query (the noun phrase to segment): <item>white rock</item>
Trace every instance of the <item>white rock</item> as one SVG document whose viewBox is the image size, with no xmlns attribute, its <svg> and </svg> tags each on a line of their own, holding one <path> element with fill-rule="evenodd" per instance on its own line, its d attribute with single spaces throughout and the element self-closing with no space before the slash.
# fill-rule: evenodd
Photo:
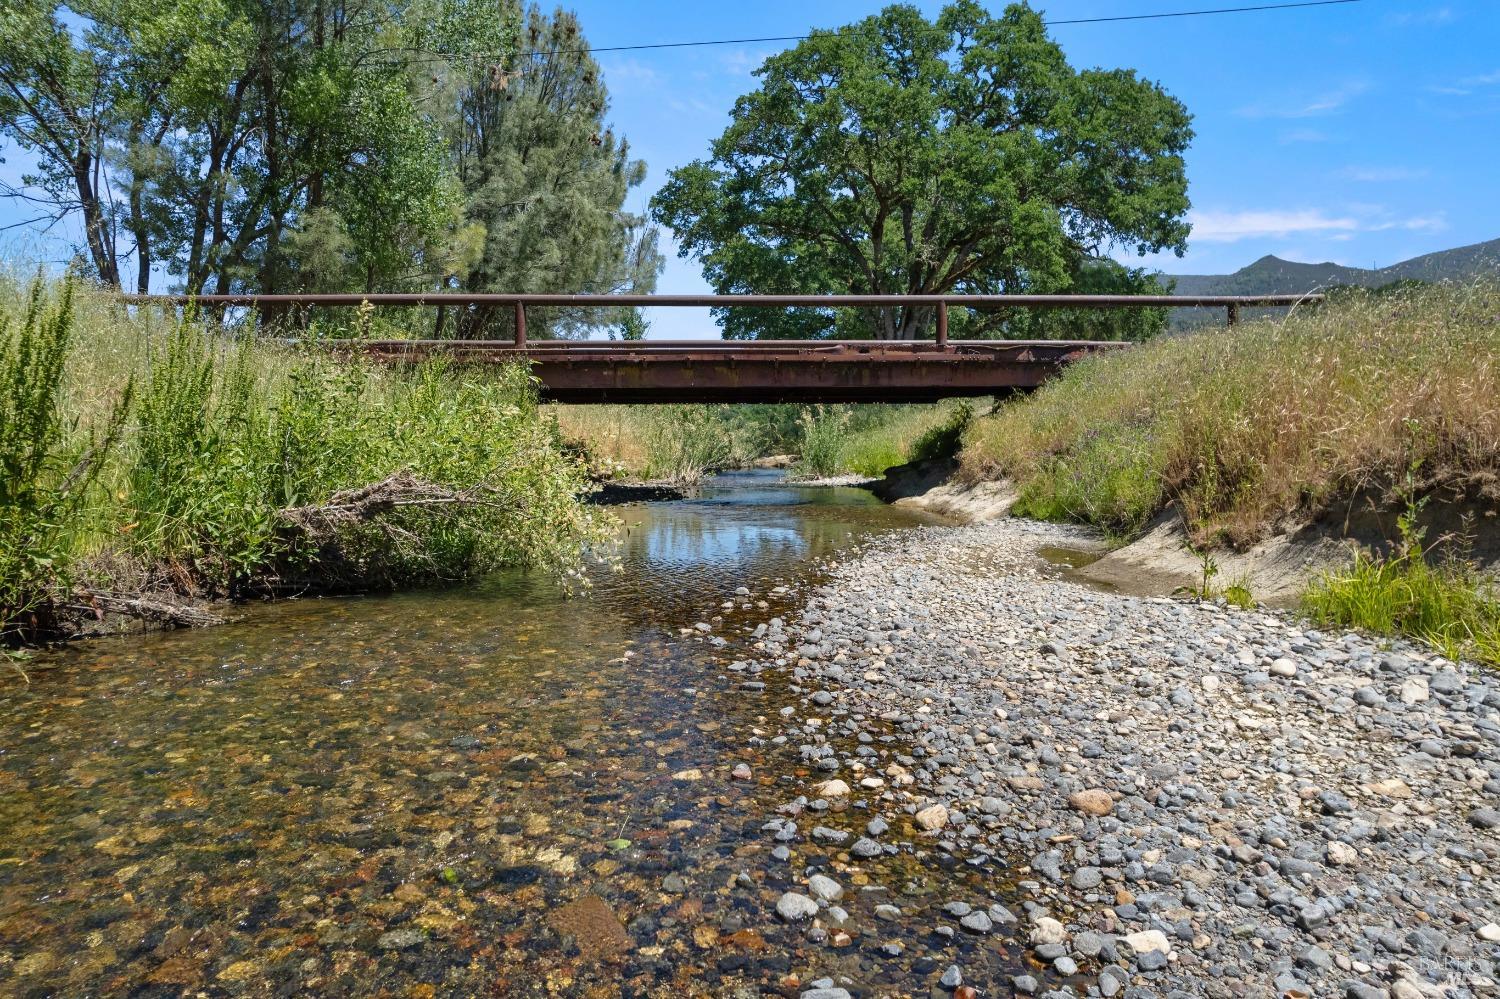
<svg viewBox="0 0 1500 999">
<path fill-rule="evenodd" d="M 1275 675 L 1288 678 L 1296 675 L 1297 671 L 1297 665 L 1291 660 L 1283 657 L 1277 659 L 1272 662 L 1269 668 L 1270 672 Z"/>
<path fill-rule="evenodd" d="M 1400 698 L 1403 703 L 1410 705 L 1427 701 L 1430 695 L 1428 682 L 1426 678 L 1421 676 L 1412 676 L 1403 681 L 1400 688 Z"/>
<path fill-rule="evenodd" d="M 1488 923 L 1478 929 L 1477 933 L 1480 938 L 1489 942 L 1500 942 L 1500 925 L 1493 923 Z"/>
<path fill-rule="evenodd" d="M 827 902 L 837 901 L 843 896 L 844 890 L 838 883 L 825 875 L 817 874 L 809 878 L 808 887 L 811 894 L 815 899 Z"/>
<path fill-rule="evenodd" d="M 1348 866 L 1358 862 L 1358 853 L 1354 847 L 1341 841 L 1334 841 L 1329 843 L 1326 851 L 1328 862 L 1335 866 Z"/>
<path fill-rule="evenodd" d="M 1131 949 L 1137 955 L 1153 951 L 1159 951 L 1165 954 L 1169 952 L 1170 945 L 1164 933 L 1159 930 L 1147 930 L 1132 933 L 1121 938 Z"/>
<path fill-rule="evenodd" d="M 936 831 L 942 829 L 948 823 L 949 813 L 945 806 L 941 804 L 934 804 L 915 813 L 914 819 L 921 828 L 927 831 Z"/>
<path fill-rule="evenodd" d="M 1067 933 L 1062 923 L 1052 917 L 1042 916 L 1036 918 L 1029 936 L 1030 942 L 1035 945 L 1052 944 L 1062 944 L 1067 938 Z"/>
<path fill-rule="evenodd" d="M 821 797 L 830 798 L 847 797 L 851 790 L 848 784 L 840 779 L 832 779 L 815 785 L 814 789 Z"/>
<path fill-rule="evenodd" d="M 789 922 L 813 917 L 817 913 L 818 909 L 817 903 L 808 896 L 793 892 L 787 892 L 782 895 L 776 905 L 776 910 L 781 917 Z"/>
</svg>

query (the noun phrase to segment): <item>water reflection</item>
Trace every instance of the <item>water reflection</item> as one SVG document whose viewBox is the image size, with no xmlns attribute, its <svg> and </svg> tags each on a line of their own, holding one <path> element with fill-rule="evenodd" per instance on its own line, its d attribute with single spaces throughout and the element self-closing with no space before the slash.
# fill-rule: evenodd
<svg viewBox="0 0 1500 999">
<path fill-rule="evenodd" d="M 798 766 L 791 750 L 748 750 L 745 734 L 779 706 L 738 694 L 710 643 L 678 639 L 678 629 L 714 617 L 732 652 L 754 622 L 792 608 L 769 591 L 856 538 L 914 522 L 857 491 L 786 487 L 762 472 L 714 483 L 696 500 L 623 509 L 622 572 L 603 577 L 591 597 L 568 600 L 546 581 L 513 573 L 454 591 L 252 607 L 242 622 L 213 630 L 106 640 L 38 659 L 30 685 L 5 680 L 0 706 L 0 992 L 18 995 L 340 994 L 501 995 L 703 993 L 775 986 L 789 972 L 837 966 L 892 982 L 915 982 L 929 971 L 915 955 L 894 964 L 869 947 L 814 953 L 799 930 L 775 923 L 768 906 L 797 872 L 768 860 L 760 823 L 785 796 L 778 779 Z M 742 585 L 770 606 L 720 607 Z M 884 878 L 916 887 L 933 874 L 902 869 Z M 760 779 L 730 782 L 727 770 L 748 761 Z"/>
</svg>

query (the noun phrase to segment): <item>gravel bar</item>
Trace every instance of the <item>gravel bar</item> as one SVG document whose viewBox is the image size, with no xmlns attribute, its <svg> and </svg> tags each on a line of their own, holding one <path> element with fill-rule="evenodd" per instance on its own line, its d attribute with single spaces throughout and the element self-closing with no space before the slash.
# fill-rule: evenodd
<svg viewBox="0 0 1500 999">
<path fill-rule="evenodd" d="M 1467 997 L 1495 995 L 1500 943 L 1500 683 L 1493 674 L 1407 643 L 1317 631 L 1291 616 L 1171 599 L 1128 598 L 1063 581 L 1037 550 L 1092 542 L 1078 529 L 1008 519 L 963 528 L 924 528 L 885 537 L 836 567 L 794 620 L 760 627 L 746 690 L 784 681 L 800 707 L 782 711 L 776 740 L 799 747 L 810 772 L 803 800 L 865 793 L 879 817 L 854 849 L 856 857 L 897 848 L 881 841 L 889 820 L 912 832 L 918 847 L 971 863 L 990 855 L 1023 895 L 1012 911 L 983 899 L 954 897 L 946 910 L 967 932 L 1004 934 L 1042 970 L 1005 981 L 967 981 L 957 964 L 933 980 L 933 994 L 1138 997 L 1229 996 Z M 834 908 L 839 886 L 811 879 L 808 894 L 790 893 L 779 903 L 783 919 L 800 920 Z M 879 982 L 815 981 L 812 995 L 880 995 Z"/>
</svg>

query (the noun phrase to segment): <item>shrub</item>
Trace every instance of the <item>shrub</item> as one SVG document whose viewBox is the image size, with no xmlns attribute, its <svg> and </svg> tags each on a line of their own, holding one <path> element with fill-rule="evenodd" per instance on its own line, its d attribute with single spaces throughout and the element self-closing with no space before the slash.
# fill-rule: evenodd
<svg viewBox="0 0 1500 999">
<path fill-rule="evenodd" d="M 608 537 L 610 517 L 578 500 L 588 482 L 583 464 L 563 447 L 555 422 L 538 412 L 533 379 L 523 365 L 465 370 L 434 362 L 391 369 L 256 340 L 239 329 L 146 309 L 129 312 L 104 295 L 33 287 L 22 323 L 11 319 L 18 288 L 0 281 L 0 516 L 0 617 L 10 639 L 44 637 L 75 586 L 112 607 L 131 594 L 164 589 L 187 595 L 231 595 L 296 587 L 343 590 L 461 579 L 505 566 L 535 566 L 576 580 L 587 550 Z"/>
<path fill-rule="evenodd" d="M 12 312 L 0 302 L 0 638 L 32 637 L 49 629 L 50 597 L 70 583 L 74 545 L 87 496 L 115 444 L 131 399 L 128 380 L 113 405 L 92 425 L 66 417 L 62 407 L 65 367 L 74 336 L 73 284 L 65 283 L 55 304 L 48 302 L 42 281 L 34 281 L 19 325 Z"/>
</svg>

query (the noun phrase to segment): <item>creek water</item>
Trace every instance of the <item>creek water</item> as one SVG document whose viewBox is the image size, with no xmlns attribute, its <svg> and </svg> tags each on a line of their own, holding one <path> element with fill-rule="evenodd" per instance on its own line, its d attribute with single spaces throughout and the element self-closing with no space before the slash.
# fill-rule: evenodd
<svg viewBox="0 0 1500 999">
<path fill-rule="evenodd" d="M 779 707 L 797 702 L 781 683 L 749 693 L 725 667 L 745 651 L 754 624 L 793 612 L 825 560 L 868 536 L 919 522 L 855 489 L 799 488 L 757 471 L 715 478 L 694 500 L 619 507 L 622 569 L 598 574 L 592 593 L 570 597 L 540 578 L 506 574 L 463 589 L 252 607 L 239 622 L 214 629 L 101 640 L 34 659 L 30 679 L 0 678 L 0 994 L 23 996 L 134 995 L 795 995 L 821 975 L 844 975 L 876 994 L 925 994 L 950 961 L 997 979 L 1022 967 L 997 938 L 934 938 L 935 907 L 963 886 L 994 895 L 1005 875 L 920 850 L 858 863 L 832 847 L 796 842 L 790 862 L 774 862 L 764 822 L 802 790 L 805 772 L 795 747 L 752 738 L 776 733 Z M 849 933 L 830 936 L 778 921 L 773 905 L 820 866 L 848 888 Z M 855 805 L 816 821 L 858 832 L 874 813 Z M 903 908 L 895 921 L 873 915 L 881 902 Z M 749 764 L 753 779 L 731 779 L 736 763 Z"/>
</svg>

